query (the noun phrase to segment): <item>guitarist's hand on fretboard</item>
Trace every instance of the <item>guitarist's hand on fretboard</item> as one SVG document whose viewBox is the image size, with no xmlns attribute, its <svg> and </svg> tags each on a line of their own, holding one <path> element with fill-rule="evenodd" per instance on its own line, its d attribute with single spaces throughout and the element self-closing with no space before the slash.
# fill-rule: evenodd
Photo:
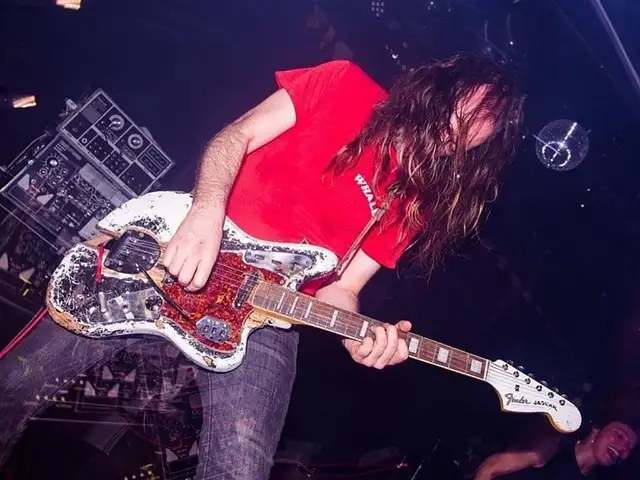
<svg viewBox="0 0 640 480">
<path fill-rule="evenodd" d="M 353 359 L 362 365 L 379 369 L 400 363 L 408 359 L 409 355 L 406 341 L 400 337 L 400 332 L 407 333 L 411 330 L 412 326 L 410 322 L 406 321 L 402 321 L 394 325 L 386 324 L 383 326 L 376 326 L 372 327 L 373 337 L 367 336 L 362 342 L 348 339 L 343 340 L 343 344 Z"/>
</svg>

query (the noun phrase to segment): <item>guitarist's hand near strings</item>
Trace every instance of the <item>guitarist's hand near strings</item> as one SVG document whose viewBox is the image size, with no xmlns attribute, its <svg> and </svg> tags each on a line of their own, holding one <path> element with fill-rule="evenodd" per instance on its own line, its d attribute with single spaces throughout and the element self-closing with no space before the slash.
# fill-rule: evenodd
<svg viewBox="0 0 640 480">
<path fill-rule="evenodd" d="M 410 322 L 406 321 L 401 321 L 394 325 L 386 324 L 382 326 L 373 327 L 374 338 L 366 337 L 362 342 L 355 340 L 347 339 L 343 340 L 343 344 L 349 353 L 353 360 L 362 365 L 379 369 L 398 364 L 407 360 L 409 355 L 408 348 L 406 341 L 400 338 L 399 332 L 407 333 L 411 330 L 412 326 Z"/>
<path fill-rule="evenodd" d="M 377 326 L 372 329 L 374 339 L 367 336 L 363 341 L 344 339 L 342 343 L 353 360 L 361 365 L 378 369 L 398 364 L 408 359 L 409 354 L 406 340 L 402 337 L 411 330 L 412 326 L 409 321 L 401 321 L 394 325 L 386 324 L 382 326 Z M 363 287 L 382 266 L 361 250 L 359 250 L 341 275 L 339 279 L 320 289 L 316 294 L 316 298 L 324 302 L 343 309 L 355 312 L 359 312 L 359 295 Z"/>
<path fill-rule="evenodd" d="M 166 268 L 184 286 L 187 291 L 197 291 L 205 285 L 211 273 L 214 264 L 218 256 L 222 238 L 225 214 L 223 207 L 213 205 L 205 206 L 194 204 L 176 232 L 166 249 L 163 262 Z"/>
</svg>

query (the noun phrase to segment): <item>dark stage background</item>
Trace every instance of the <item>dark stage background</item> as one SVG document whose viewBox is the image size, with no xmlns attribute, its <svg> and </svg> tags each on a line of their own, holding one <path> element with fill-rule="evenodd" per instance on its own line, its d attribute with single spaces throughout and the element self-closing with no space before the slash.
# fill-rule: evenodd
<svg viewBox="0 0 640 480">
<path fill-rule="evenodd" d="M 75 13 L 36 2 L 5 2 L 0 8 L 0 83 L 10 90 L 36 94 L 38 108 L 0 113 L 0 158 L 5 165 L 46 128 L 55 125 L 66 98 L 76 99 L 101 87 L 138 122 L 147 127 L 176 165 L 162 183 L 162 189 L 190 189 L 199 153 L 206 142 L 223 126 L 257 103 L 274 89 L 273 71 L 315 64 L 333 58 L 352 58 L 385 87 L 404 67 L 461 50 L 490 49 L 517 70 L 527 92 L 525 137 L 505 180 L 503 191 L 477 238 L 468 240 L 427 282 L 423 272 L 404 266 L 399 273 L 383 272 L 369 286 L 363 299 L 364 312 L 382 320 L 411 319 L 417 332 L 490 358 L 513 359 L 582 403 L 588 423 L 622 384 L 632 383 L 634 358 L 619 359 L 615 333 L 627 318 L 634 298 L 640 218 L 637 153 L 640 146 L 638 116 L 640 100 L 589 0 L 451 1 L 389 0 L 380 19 L 373 14 L 370 1 L 295 1 L 93 0 Z M 384 465 L 395 465 L 404 457 L 407 467 L 370 475 L 366 478 L 408 478 L 424 462 L 418 478 L 450 478 L 472 468 L 479 459 L 545 420 L 500 413 L 498 399 L 487 385 L 421 364 L 407 364 L 379 373 L 352 364 L 336 338 L 315 330 L 302 332 L 297 381 L 281 446 L 280 478 L 286 478 L 283 465 L 301 458 L 312 476 L 367 473 L 334 465 L 356 465 L 364 454 L 379 450 Z M 61 415 L 52 410 L 30 426 L 15 456 L 20 459 L 37 457 L 39 466 L 64 472 L 67 478 L 120 478 L 152 462 L 161 435 L 124 434 L 125 445 L 107 453 L 86 440 L 99 427 L 53 422 Z M 566 173 L 547 169 L 535 158 L 533 133 L 559 117 L 575 120 L 590 132 L 590 152 L 582 165 Z M 632 29 L 640 15 L 629 1 L 603 1 L 634 62 L 640 42 Z M 17 310 L 3 304 L 1 337 L 4 345 L 23 327 L 38 299 L 27 295 L 28 309 Z M 197 407 L 176 399 L 189 412 L 181 434 L 173 426 L 159 429 L 197 438 Z M 111 369 L 126 371 L 132 364 L 152 376 L 153 368 L 141 365 L 135 351 L 129 359 L 111 359 Z M 63 459 L 56 438 L 78 438 L 77 456 Z M 13 478 L 43 478 L 34 470 Z M 166 466 L 155 469 L 160 478 L 184 478 L 167 476 Z M 178 368 L 180 361 L 171 358 L 169 368 Z M 98 466 L 117 464 L 113 471 Z"/>
</svg>

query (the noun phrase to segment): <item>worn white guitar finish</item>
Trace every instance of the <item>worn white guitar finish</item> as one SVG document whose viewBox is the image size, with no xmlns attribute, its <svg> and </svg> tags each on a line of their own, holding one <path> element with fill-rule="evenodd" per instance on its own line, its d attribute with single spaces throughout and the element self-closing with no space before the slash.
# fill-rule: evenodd
<svg viewBox="0 0 640 480">
<path fill-rule="evenodd" d="M 178 192 L 154 192 L 125 203 L 102 220 L 97 228 L 105 234 L 104 240 L 77 245 L 70 250 L 52 276 L 47 295 L 48 308 L 54 320 L 66 328 L 80 334 L 101 339 L 122 335 L 150 334 L 163 336 L 178 347 L 185 355 L 202 368 L 219 372 L 229 372 L 242 362 L 251 331 L 267 326 L 288 328 L 293 324 L 308 325 L 338 334 L 343 337 L 360 340 L 373 335 L 372 328 L 382 323 L 368 317 L 331 306 L 297 291 L 306 282 L 324 279 L 331 275 L 337 263 L 337 257 L 326 249 L 309 245 L 268 242 L 251 237 L 227 219 L 220 254 L 206 286 L 200 292 L 188 293 L 165 271 L 160 262 L 163 247 L 168 243 L 191 207 L 191 194 Z M 489 383 L 499 394 L 503 411 L 546 414 L 559 432 L 574 432 L 581 424 L 581 413 L 571 402 L 519 370 L 500 360 L 492 361 L 415 334 L 400 334 L 406 340 L 411 358 Z"/>
</svg>

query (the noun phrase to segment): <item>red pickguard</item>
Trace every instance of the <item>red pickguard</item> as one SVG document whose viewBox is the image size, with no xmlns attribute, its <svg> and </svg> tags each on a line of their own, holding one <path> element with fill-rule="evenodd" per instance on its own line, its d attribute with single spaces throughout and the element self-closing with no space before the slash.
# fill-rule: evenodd
<svg viewBox="0 0 640 480">
<path fill-rule="evenodd" d="M 185 311 L 190 314 L 192 319 L 188 320 L 173 307 L 165 302 L 161 314 L 177 322 L 184 330 L 203 344 L 218 351 L 232 353 L 236 346 L 240 342 L 242 329 L 246 319 L 253 309 L 248 300 L 240 309 L 235 308 L 234 303 L 239 289 L 246 280 L 249 273 L 258 272 L 261 278 L 275 283 L 281 283 L 282 277 L 275 273 L 250 266 L 244 263 L 240 254 L 232 253 L 222 253 L 218 258 L 211 275 L 205 287 L 196 293 L 187 292 L 178 282 L 163 285 L 163 291 Z M 207 315 L 226 321 L 231 328 L 232 334 L 229 340 L 223 343 L 214 342 L 199 335 L 195 325 L 197 321 Z"/>
</svg>

